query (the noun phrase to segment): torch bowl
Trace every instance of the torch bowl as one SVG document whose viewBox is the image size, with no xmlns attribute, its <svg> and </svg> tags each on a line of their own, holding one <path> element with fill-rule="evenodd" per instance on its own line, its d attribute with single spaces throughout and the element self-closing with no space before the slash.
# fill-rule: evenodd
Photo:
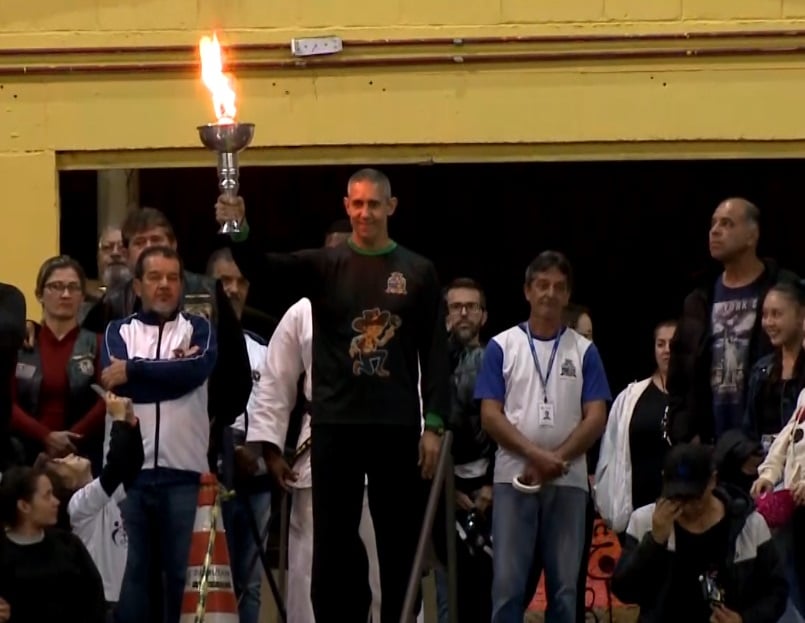
<svg viewBox="0 0 805 623">
<path fill-rule="evenodd" d="M 246 148 L 252 141 L 254 134 L 255 125 L 251 123 L 230 123 L 218 124 L 212 123 L 204 125 L 198 127 L 199 136 L 203 145 L 207 148 L 218 152 L 229 153 L 236 153 Z"/>
</svg>

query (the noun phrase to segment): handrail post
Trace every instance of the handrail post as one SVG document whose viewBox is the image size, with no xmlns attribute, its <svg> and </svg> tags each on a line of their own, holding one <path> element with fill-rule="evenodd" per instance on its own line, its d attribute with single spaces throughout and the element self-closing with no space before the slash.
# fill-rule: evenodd
<svg viewBox="0 0 805 623">
<path fill-rule="evenodd" d="M 456 521 L 455 516 L 455 485 L 452 456 L 449 456 L 447 463 L 448 469 L 445 474 L 444 479 L 445 510 L 446 526 L 446 558 L 448 613 L 448 623 L 458 623 L 457 565 Z"/>
<path fill-rule="evenodd" d="M 413 619 L 414 606 L 420 587 L 422 570 L 424 563 L 424 559 L 439 500 L 448 470 L 448 466 L 452 464 L 452 432 L 448 430 L 443 435 L 438 464 L 429 496 L 421 529 L 401 615 L 400 623 L 410 623 Z M 448 539 L 454 537 L 455 527 L 453 522 Z"/>
<path fill-rule="evenodd" d="M 278 581 L 279 589 L 284 599 L 287 601 L 287 587 L 286 578 L 288 558 L 289 528 L 289 493 L 280 489 L 281 500 L 280 509 L 280 535 L 279 550 L 278 573 Z"/>
</svg>

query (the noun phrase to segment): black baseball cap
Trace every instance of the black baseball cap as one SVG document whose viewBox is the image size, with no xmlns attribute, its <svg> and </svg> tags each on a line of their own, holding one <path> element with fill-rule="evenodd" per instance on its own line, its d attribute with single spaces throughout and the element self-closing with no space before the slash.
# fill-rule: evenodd
<svg viewBox="0 0 805 623">
<path fill-rule="evenodd" d="M 668 453 L 664 463 L 662 497 L 666 499 L 697 498 L 703 495 L 715 471 L 715 465 L 711 447 L 699 444 L 681 444 L 672 448 Z"/>
<path fill-rule="evenodd" d="M 743 464 L 752 456 L 763 457 L 763 449 L 761 443 L 749 437 L 739 429 L 725 431 L 715 445 L 714 454 L 714 460 L 716 468 L 720 475 L 735 470 L 740 470 Z"/>
</svg>

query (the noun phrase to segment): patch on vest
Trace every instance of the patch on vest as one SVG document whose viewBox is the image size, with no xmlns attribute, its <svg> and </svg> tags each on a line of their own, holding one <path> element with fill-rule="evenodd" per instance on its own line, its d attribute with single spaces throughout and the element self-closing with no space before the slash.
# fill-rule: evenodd
<svg viewBox="0 0 805 623">
<path fill-rule="evenodd" d="M 16 368 L 15 377 L 25 380 L 29 380 L 33 378 L 36 372 L 37 368 L 32 365 L 24 363 L 17 363 Z"/>
<path fill-rule="evenodd" d="M 205 317 L 209 320 L 212 316 L 213 309 L 212 304 L 212 298 L 210 294 L 206 293 L 202 293 L 198 294 L 188 294 L 183 297 L 183 302 L 182 309 L 187 313 Z"/>
<path fill-rule="evenodd" d="M 560 369 L 560 377 L 576 378 L 577 376 L 576 369 L 574 363 L 569 359 L 565 359 L 562 363 Z"/>
<path fill-rule="evenodd" d="M 83 374 L 87 376 L 93 376 L 95 372 L 93 360 L 91 358 L 83 357 L 78 359 L 76 363 L 79 371 Z"/>
</svg>

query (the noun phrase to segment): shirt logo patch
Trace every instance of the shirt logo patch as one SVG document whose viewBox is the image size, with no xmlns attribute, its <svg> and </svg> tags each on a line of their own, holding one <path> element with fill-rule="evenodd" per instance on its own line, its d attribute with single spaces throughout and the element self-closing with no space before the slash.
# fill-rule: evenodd
<svg viewBox="0 0 805 623">
<path fill-rule="evenodd" d="M 387 281 L 387 287 L 385 292 L 390 294 L 405 295 L 407 294 L 406 280 L 404 276 L 401 272 L 392 272 Z"/>
<path fill-rule="evenodd" d="M 394 336 L 397 329 L 401 326 L 402 322 L 400 317 L 388 311 L 381 311 L 378 307 L 368 310 L 363 310 L 361 316 L 354 319 L 351 325 L 354 331 L 359 334 L 350 341 L 349 354 L 353 361 L 353 375 L 358 376 L 363 375 L 385 378 L 390 376 L 390 372 L 384 367 L 388 356 L 388 350 L 384 348 Z"/>
<path fill-rule="evenodd" d="M 576 378 L 577 376 L 576 368 L 573 362 L 569 359 L 565 359 L 562 363 L 560 369 L 560 377 L 572 378 Z"/>
</svg>

